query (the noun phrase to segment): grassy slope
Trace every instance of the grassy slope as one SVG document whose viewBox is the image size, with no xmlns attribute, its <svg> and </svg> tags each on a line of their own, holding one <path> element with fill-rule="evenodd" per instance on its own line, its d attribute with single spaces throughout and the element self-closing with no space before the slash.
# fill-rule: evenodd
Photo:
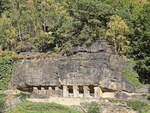
<svg viewBox="0 0 150 113">
<path fill-rule="evenodd" d="M 23 101 L 23 103 L 19 105 L 11 111 L 7 113 L 79 113 L 81 112 L 72 109 L 68 107 L 53 103 L 38 103 L 25 101 L 24 103 Z"/>
</svg>

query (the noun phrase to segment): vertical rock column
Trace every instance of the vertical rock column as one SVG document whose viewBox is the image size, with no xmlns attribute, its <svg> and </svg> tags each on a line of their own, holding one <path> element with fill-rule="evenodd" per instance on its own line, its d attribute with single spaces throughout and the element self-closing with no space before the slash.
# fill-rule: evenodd
<svg viewBox="0 0 150 113">
<path fill-rule="evenodd" d="M 33 87 L 33 92 L 37 94 L 38 94 L 38 88 L 37 87 Z"/>
<path fill-rule="evenodd" d="M 78 86 L 73 86 L 73 96 L 75 97 L 79 97 L 79 91 Z"/>
<path fill-rule="evenodd" d="M 84 97 L 90 97 L 90 93 L 89 88 L 88 86 L 83 86 L 84 93 Z"/>
<path fill-rule="evenodd" d="M 48 87 L 47 95 L 50 97 L 51 95 L 52 97 L 52 87 Z"/>
<path fill-rule="evenodd" d="M 96 98 L 100 98 L 102 96 L 102 92 L 100 87 L 94 87 L 94 97 Z"/>
<path fill-rule="evenodd" d="M 68 87 L 67 86 L 63 86 L 63 97 L 68 97 Z"/>
<path fill-rule="evenodd" d="M 44 87 L 41 87 L 41 93 L 42 95 L 46 95 L 46 91 Z"/>
<path fill-rule="evenodd" d="M 58 97 L 60 96 L 59 91 L 59 87 L 56 86 L 55 89 L 55 96 L 59 96 Z"/>
</svg>

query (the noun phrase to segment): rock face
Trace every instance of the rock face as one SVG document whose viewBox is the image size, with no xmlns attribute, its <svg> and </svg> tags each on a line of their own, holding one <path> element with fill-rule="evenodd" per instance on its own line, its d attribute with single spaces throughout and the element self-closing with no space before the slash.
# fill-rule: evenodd
<svg viewBox="0 0 150 113">
<path fill-rule="evenodd" d="M 80 47 L 76 47 L 72 49 L 73 55 L 66 57 L 45 58 L 33 59 L 25 59 L 19 62 L 17 66 L 16 71 L 13 76 L 12 81 L 12 85 L 16 87 L 17 88 L 22 88 L 43 86 L 55 86 L 68 85 L 72 86 L 77 85 L 81 86 L 90 85 L 96 85 L 100 86 L 102 90 L 106 91 L 108 89 L 112 91 L 124 90 L 125 91 L 130 92 L 134 92 L 134 88 L 131 84 L 130 85 L 122 74 L 123 69 L 125 64 L 126 64 L 126 60 L 116 55 L 113 55 L 111 51 L 111 47 L 107 43 L 102 41 L 103 42 L 98 42 L 88 47 L 86 46 Z"/>
</svg>

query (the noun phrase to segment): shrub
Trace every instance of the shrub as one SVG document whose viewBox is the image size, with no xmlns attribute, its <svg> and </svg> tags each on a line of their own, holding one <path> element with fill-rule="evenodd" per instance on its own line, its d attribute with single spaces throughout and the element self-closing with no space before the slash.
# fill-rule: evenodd
<svg viewBox="0 0 150 113">
<path fill-rule="evenodd" d="M 135 110 L 140 112 L 141 113 L 148 113 L 148 112 L 150 109 L 150 103 L 148 102 L 141 101 L 135 100 L 128 100 L 130 101 L 126 101 L 128 106 L 134 109 Z"/>
<path fill-rule="evenodd" d="M 4 97 L 7 95 L 1 94 L 0 95 L 0 113 L 3 113 L 4 110 L 6 105 L 5 102 Z"/>
<path fill-rule="evenodd" d="M 20 92 L 20 93 L 16 95 L 16 97 L 20 97 L 20 99 L 25 99 L 29 97 L 30 95 L 30 93 L 24 92 Z"/>
<path fill-rule="evenodd" d="M 14 70 L 15 64 L 17 60 L 18 59 L 14 59 L 13 56 L 15 53 L 10 51 L 6 51 L 8 52 L 0 52 L 0 90 L 4 90 L 7 89 L 8 85 L 11 75 Z"/>
<path fill-rule="evenodd" d="M 88 110 L 88 112 L 86 113 L 100 113 L 100 107 L 98 103 L 93 102 L 89 105 Z"/>
<path fill-rule="evenodd" d="M 131 60 L 130 60 L 125 67 L 123 71 L 123 75 L 127 78 L 128 82 L 132 84 L 133 86 L 138 87 L 142 86 L 142 85 L 139 80 L 139 77 L 137 73 L 133 68 L 135 64 L 135 62 Z"/>
</svg>

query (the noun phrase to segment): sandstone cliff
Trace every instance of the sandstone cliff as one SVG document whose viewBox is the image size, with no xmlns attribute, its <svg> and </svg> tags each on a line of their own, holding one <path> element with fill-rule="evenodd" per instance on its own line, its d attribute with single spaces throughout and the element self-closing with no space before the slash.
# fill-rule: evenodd
<svg viewBox="0 0 150 113">
<path fill-rule="evenodd" d="M 126 60 L 116 55 L 112 54 L 111 47 L 107 43 L 102 41 L 103 42 L 98 42 L 93 44 L 90 46 L 85 46 L 72 48 L 72 55 L 68 56 L 64 56 L 52 58 L 27 59 L 22 59 L 17 65 L 17 67 L 12 79 L 12 83 L 13 87 L 20 88 L 26 88 L 34 86 L 50 86 L 71 85 L 99 85 L 102 89 L 104 91 L 121 91 L 134 92 L 134 87 L 130 84 L 128 82 L 125 77 L 122 73 L 124 67 L 127 62 Z"/>
</svg>

